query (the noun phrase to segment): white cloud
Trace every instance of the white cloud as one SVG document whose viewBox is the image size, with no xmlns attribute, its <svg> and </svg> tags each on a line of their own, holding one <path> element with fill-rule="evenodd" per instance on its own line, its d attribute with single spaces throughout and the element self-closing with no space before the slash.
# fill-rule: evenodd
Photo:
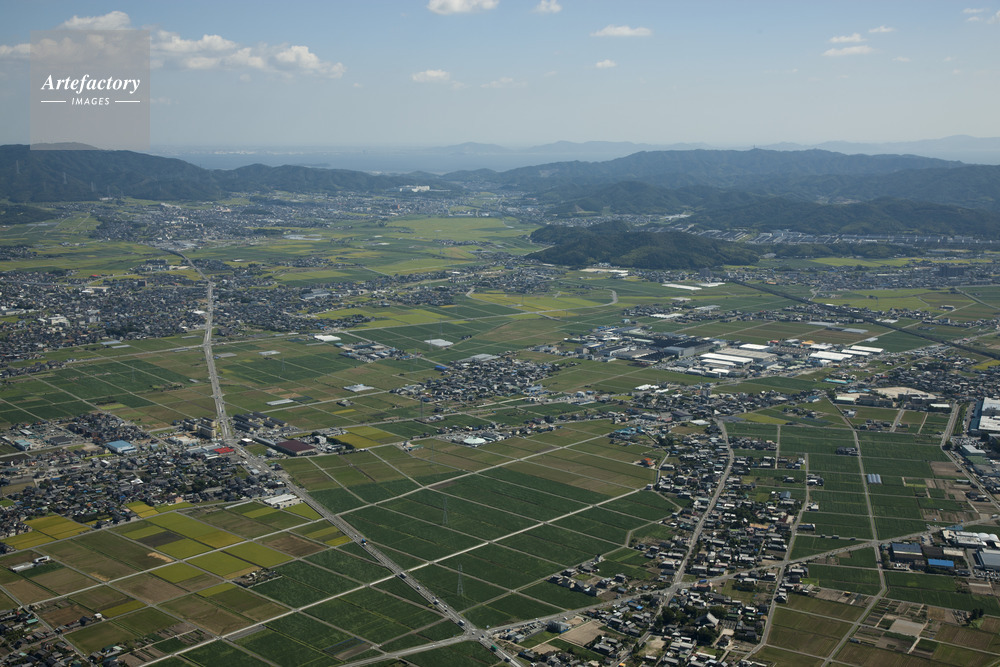
<svg viewBox="0 0 1000 667">
<path fill-rule="evenodd" d="M 117 10 L 101 16 L 85 17 L 80 17 L 75 15 L 70 19 L 57 26 L 57 29 L 102 30 L 112 30 L 127 29 L 131 27 L 131 20 L 127 13 Z"/>
<path fill-rule="evenodd" d="M 0 59 L 17 59 L 28 58 L 30 54 L 30 44 L 25 43 L 10 46 L 6 45 L 0 45 Z"/>
<path fill-rule="evenodd" d="M 633 28 L 625 25 L 619 26 L 611 24 L 598 31 L 591 33 L 591 36 L 600 37 L 645 37 L 649 36 L 653 33 L 649 28 L 641 27 Z"/>
<path fill-rule="evenodd" d="M 881 25 L 875 28 L 869 29 L 868 33 L 890 33 L 895 31 L 895 28 L 886 26 L 885 25 Z"/>
<path fill-rule="evenodd" d="M 965 20 L 968 22 L 981 22 L 982 18 L 979 16 L 971 16 Z"/>
<path fill-rule="evenodd" d="M 341 63 L 333 63 L 322 60 L 310 51 L 307 46 L 295 45 L 286 48 L 275 55 L 274 59 L 278 68 L 287 71 L 301 71 L 334 78 L 342 77 L 347 68 Z"/>
<path fill-rule="evenodd" d="M 988 10 L 984 8 L 966 8 L 962 10 L 962 14 L 979 14 L 984 13 Z"/>
<path fill-rule="evenodd" d="M 527 84 L 523 82 L 519 82 L 510 77 L 502 77 L 499 79 L 480 86 L 483 88 L 510 88 L 523 87 Z"/>
<path fill-rule="evenodd" d="M 601 69 L 607 69 L 616 67 L 618 64 L 614 61 L 609 59 L 605 59 L 596 63 L 594 67 Z"/>
<path fill-rule="evenodd" d="M 495 9 L 499 5 L 499 0 L 429 0 L 427 9 L 437 14 L 444 15 L 463 13 L 470 13 Z"/>
<path fill-rule="evenodd" d="M 829 43 L 859 43 L 865 41 L 859 33 L 854 33 L 850 35 L 836 36 L 829 39 Z"/>
<path fill-rule="evenodd" d="M 184 59 L 183 62 L 185 68 L 195 70 L 203 70 L 214 69 L 218 67 L 222 64 L 222 59 L 217 57 L 199 56 L 192 56 Z"/>
<path fill-rule="evenodd" d="M 892 59 L 894 62 L 898 62 L 905 63 L 910 62 L 910 57 L 898 56 Z"/>
<path fill-rule="evenodd" d="M 218 35 L 204 35 L 198 40 L 182 39 L 178 33 L 159 30 L 153 37 L 151 51 L 160 51 L 173 54 L 196 54 L 215 53 L 235 50 L 239 45 Z"/>
<path fill-rule="evenodd" d="M 855 46 L 829 49 L 823 53 L 824 56 L 835 57 L 855 55 L 865 55 L 873 53 L 874 49 L 867 45 L 859 45 Z"/>
<path fill-rule="evenodd" d="M 997 13 L 988 19 L 988 22 L 992 24 L 1000 23 L 1000 11 L 997 12 Z"/>
<path fill-rule="evenodd" d="M 553 14 L 560 12 L 562 10 L 562 6 L 558 2 L 558 0 L 540 0 L 539 4 L 533 9 L 534 13 Z"/>
<path fill-rule="evenodd" d="M 150 52 L 153 66 L 169 66 L 197 70 L 224 69 L 279 73 L 285 75 L 304 74 L 334 78 L 342 77 L 347 68 L 341 63 L 322 60 L 305 45 L 275 45 L 261 44 L 251 47 L 242 45 L 219 35 L 204 35 L 198 39 L 185 39 L 178 33 L 160 29 L 152 32 Z"/>
<path fill-rule="evenodd" d="M 253 46 L 245 46 L 216 34 L 206 34 L 197 39 L 184 38 L 179 33 L 163 29 L 150 29 L 150 58 L 152 67 L 171 67 L 196 70 L 225 69 L 277 73 L 284 75 L 303 74 L 336 78 L 342 77 L 346 69 L 342 63 L 323 60 L 304 45 L 270 45 L 263 43 Z M 131 28 L 130 16 L 123 11 L 113 11 L 101 16 L 85 17 L 76 16 L 58 25 L 59 29 L 100 30 L 114 30 Z M 100 35 L 88 36 L 86 44 L 76 43 L 71 40 L 42 40 L 37 48 L 66 55 L 76 49 L 87 48 L 91 49 L 110 48 L 114 45 L 102 44 Z M 31 48 L 27 43 L 12 46 L 0 45 L 0 59 L 27 58 Z"/>
<path fill-rule="evenodd" d="M 230 67 L 239 68 L 244 67 L 259 70 L 267 70 L 267 61 L 263 56 L 254 54 L 251 48 L 246 47 L 238 50 L 226 57 L 225 64 Z"/>
<path fill-rule="evenodd" d="M 451 83 L 451 74 L 446 71 L 438 69 L 432 69 L 415 73 L 411 75 L 411 79 L 415 82 L 422 83 Z"/>
</svg>

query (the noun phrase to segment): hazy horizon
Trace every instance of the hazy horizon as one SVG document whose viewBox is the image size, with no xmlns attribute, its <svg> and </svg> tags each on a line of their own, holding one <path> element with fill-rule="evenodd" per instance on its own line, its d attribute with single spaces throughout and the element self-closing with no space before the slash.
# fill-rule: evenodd
<svg viewBox="0 0 1000 667">
<path fill-rule="evenodd" d="M 577 160 L 591 162 L 610 160 L 642 151 L 665 150 L 807 150 L 815 148 L 836 152 L 871 154 L 901 153 L 974 164 L 1000 165 L 1000 138 L 979 138 L 956 136 L 920 142 L 904 142 L 897 144 L 849 144 L 845 142 L 825 142 L 816 146 L 783 144 L 753 146 L 727 145 L 717 146 L 695 142 L 684 144 L 658 144 L 596 141 L 575 143 L 561 142 L 519 147 L 472 142 L 443 146 L 426 145 L 256 146 L 152 146 L 150 153 L 167 157 L 176 157 L 206 168 L 230 169 L 257 163 L 275 166 L 290 164 L 315 167 L 351 169 L 376 173 L 405 173 L 420 171 L 441 174 L 461 170 L 492 169 L 497 171 L 549 163 Z"/>
</svg>

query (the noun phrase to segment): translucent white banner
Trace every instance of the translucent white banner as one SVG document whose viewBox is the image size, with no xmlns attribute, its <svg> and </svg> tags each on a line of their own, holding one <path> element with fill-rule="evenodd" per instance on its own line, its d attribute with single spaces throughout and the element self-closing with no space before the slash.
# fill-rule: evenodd
<svg viewBox="0 0 1000 667">
<path fill-rule="evenodd" d="M 30 138 L 32 150 L 149 150 L 149 122 L 150 84 L 149 80 L 150 42 L 148 30 L 54 30 L 50 31 L 32 31 L 30 59 Z"/>
</svg>

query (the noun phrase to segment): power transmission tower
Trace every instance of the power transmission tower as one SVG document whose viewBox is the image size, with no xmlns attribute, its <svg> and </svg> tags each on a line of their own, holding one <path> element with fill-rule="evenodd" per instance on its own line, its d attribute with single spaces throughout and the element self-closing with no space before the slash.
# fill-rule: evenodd
<svg viewBox="0 0 1000 667">
<path fill-rule="evenodd" d="M 457 588 L 456 592 L 459 597 L 464 598 L 463 571 L 461 562 L 458 566 L 458 577 Z"/>
<path fill-rule="evenodd" d="M 442 525 L 448 526 L 448 511 L 447 498 L 446 495 L 443 499 L 443 516 Z"/>
</svg>

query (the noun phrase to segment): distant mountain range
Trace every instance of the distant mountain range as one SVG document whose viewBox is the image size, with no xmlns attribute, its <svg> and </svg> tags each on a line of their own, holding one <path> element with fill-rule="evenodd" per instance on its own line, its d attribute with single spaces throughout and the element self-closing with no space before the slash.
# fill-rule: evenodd
<svg viewBox="0 0 1000 667">
<path fill-rule="evenodd" d="M 600 141 L 577 142 L 561 141 L 519 149 L 513 149 L 497 145 L 470 142 L 457 145 L 413 150 L 442 155 L 456 154 L 490 156 L 499 154 L 533 156 L 573 156 L 587 161 L 606 160 L 646 151 L 733 150 L 744 151 L 756 148 L 777 151 L 802 151 L 815 149 L 846 154 L 885 155 L 912 155 L 977 164 L 1000 164 L 1000 137 L 980 138 L 967 135 L 955 135 L 949 137 L 916 141 L 868 143 L 860 142 L 832 141 L 815 144 L 782 143 L 750 146 L 714 146 L 703 142 L 695 143 L 654 144 L 644 143 Z"/>
<path fill-rule="evenodd" d="M 445 175 L 447 179 L 468 182 L 482 181 L 520 188 L 550 187 L 570 183 L 578 185 L 600 184 L 624 180 L 636 180 L 667 187 L 681 187 L 693 185 L 732 187 L 744 182 L 777 177 L 872 175 L 919 169 L 964 167 L 963 163 L 908 155 L 848 155 L 815 149 L 795 152 L 755 149 L 747 151 L 721 150 L 691 150 L 645 151 L 602 162 L 566 161 L 519 168 L 501 172 L 483 169 L 472 172 L 456 172 Z"/>
<path fill-rule="evenodd" d="M 280 190 L 290 192 L 381 192 L 411 183 L 412 177 L 374 175 L 359 171 L 320 169 L 297 166 L 280 166 L 250 165 L 231 170 L 208 170 L 180 160 L 127 151 L 53 150 L 31 150 L 25 145 L 0 146 L 0 197 L 16 202 L 73 201 L 120 195 L 151 200 L 213 200 L 233 192 Z M 420 176 L 421 183 L 448 188 L 435 177 L 425 174 Z"/>
<path fill-rule="evenodd" d="M 701 196 L 716 200 L 719 194 L 693 193 L 688 188 L 705 187 L 814 203 L 844 203 L 892 198 L 1000 212 L 1000 166 L 974 165 L 910 155 L 847 155 L 814 149 L 796 152 L 755 149 L 747 151 L 710 151 L 704 150 L 643 152 L 603 162 L 570 161 L 546 164 L 498 172 L 487 170 L 449 173 L 444 178 L 474 189 L 504 188 L 539 193 L 546 202 L 563 204 L 556 214 L 571 213 L 575 209 L 598 212 L 605 208 L 618 213 L 671 213 L 671 198 L 679 205 L 698 206 L 720 203 L 709 201 L 699 204 L 691 198 Z M 655 195 L 649 189 L 630 194 L 610 187 L 623 182 L 636 182 L 678 192 Z"/>
<path fill-rule="evenodd" d="M 156 200 L 211 200 L 236 192 L 388 192 L 410 184 L 431 185 L 433 189 L 455 192 L 485 190 L 527 194 L 545 206 L 548 216 L 567 217 L 607 214 L 689 214 L 691 223 L 712 228 L 792 229 L 819 232 L 912 232 L 924 234 L 964 234 L 1000 238 L 1000 166 L 976 165 L 911 155 L 848 155 L 823 150 L 779 151 L 756 149 L 744 151 L 681 150 L 640 152 L 601 162 L 565 161 L 501 171 L 484 169 L 453 172 L 440 177 L 423 171 L 401 176 L 377 175 L 350 170 L 256 164 L 229 170 L 208 170 L 180 160 L 124 151 L 33 151 L 24 146 L 0 146 L 0 198 L 16 203 L 96 199 L 109 194 Z M 35 213 L 22 209 L 6 213 L 7 219 L 26 220 Z M 485 150 L 482 145 L 464 145 L 471 150 Z"/>
<path fill-rule="evenodd" d="M 224 149 L 163 147 L 155 148 L 152 152 L 161 156 L 178 158 L 206 168 L 232 169 L 254 163 L 276 166 L 289 164 L 316 167 L 349 169 L 381 173 L 407 173 L 418 170 L 441 174 L 461 170 L 489 169 L 505 170 L 539 163 L 581 159 L 595 161 L 612 159 L 645 150 L 684 150 L 694 148 L 711 148 L 707 145 L 677 144 L 667 146 L 626 142 L 561 142 L 525 148 L 511 148 L 493 144 L 469 142 L 462 144 L 432 147 L 384 146 L 358 147 L 298 147 L 292 148 L 266 147 L 236 150 Z"/>
<path fill-rule="evenodd" d="M 539 164 L 573 160 L 606 161 L 645 151 L 734 150 L 743 151 L 755 148 L 782 151 L 797 151 L 817 149 L 849 154 L 910 154 L 975 164 L 1000 164 L 1000 138 L 981 138 L 960 135 L 938 139 L 908 142 L 880 143 L 829 142 L 813 145 L 786 143 L 753 146 L 747 145 L 714 146 L 704 143 L 684 143 L 662 144 L 602 141 L 577 142 L 561 141 L 535 146 L 513 148 L 494 144 L 470 142 L 455 145 L 424 147 L 409 146 L 243 147 L 238 149 L 194 147 L 154 147 L 153 154 L 179 158 L 206 168 L 232 169 L 254 163 L 272 165 L 293 165 L 357 170 L 382 173 L 405 173 L 421 170 L 439 174 L 464 170 L 491 169 L 500 171 Z"/>
<path fill-rule="evenodd" d="M 851 154 L 910 154 L 949 160 L 956 160 L 973 164 L 1000 164 L 1000 137 L 980 138 L 967 135 L 955 135 L 945 138 L 903 142 L 867 143 L 833 141 L 812 145 L 785 143 L 760 146 L 762 148 L 774 150 L 791 150 L 795 151 L 813 148 Z"/>
</svg>

